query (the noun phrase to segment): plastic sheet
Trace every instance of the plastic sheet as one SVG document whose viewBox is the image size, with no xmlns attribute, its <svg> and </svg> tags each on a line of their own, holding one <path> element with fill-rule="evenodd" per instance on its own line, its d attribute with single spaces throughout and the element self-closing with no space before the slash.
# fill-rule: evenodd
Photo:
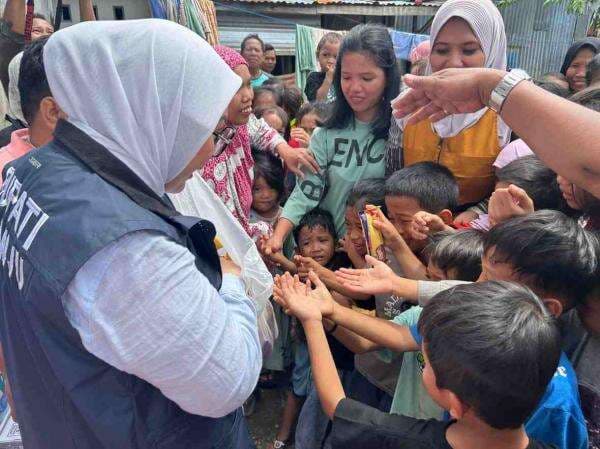
<svg viewBox="0 0 600 449">
<path fill-rule="evenodd" d="M 219 241 L 223 247 L 219 252 L 225 251 L 236 264 L 241 267 L 241 277 L 245 283 L 247 295 L 254 301 L 257 309 L 259 334 L 263 351 L 263 357 L 267 358 L 272 349 L 274 342 L 278 335 L 278 330 L 272 305 L 270 301 L 273 285 L 273 279 L 271 274 L 264 263 L 256 246 L 227 208 L 210 188 L 197 172 L 186 184 L 185 188 L 180 194 L 169 195 L 174 205 L 179 212 L 185 215 L 198 217 L 211 221 L 216 228 Z"/>
</svg>

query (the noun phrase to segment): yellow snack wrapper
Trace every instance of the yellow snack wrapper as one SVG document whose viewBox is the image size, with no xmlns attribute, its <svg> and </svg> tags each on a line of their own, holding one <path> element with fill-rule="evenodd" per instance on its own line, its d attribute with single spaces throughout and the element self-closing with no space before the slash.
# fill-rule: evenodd
<svg viewBox="0 0 600 449">
<path fill-rule="evenodd" d="M 370 206 L 359 214 L 361 222 L 364 237 L 366 242 L 369 255 L 381 261 L 386 261 L 386 253 L 382 233 L 373 226 L 373 223 L 375 216 L 373 209 L 381 210 L 379 206 Z"/>
</svg>

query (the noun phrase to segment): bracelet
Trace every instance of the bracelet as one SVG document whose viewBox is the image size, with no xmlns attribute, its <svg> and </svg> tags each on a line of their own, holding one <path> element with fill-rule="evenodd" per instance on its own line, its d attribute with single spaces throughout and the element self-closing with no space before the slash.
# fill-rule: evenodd
<svg viewBox="0 0 600 449">
<path fill-rule="evenodd" d="M 338 325 L 338 323 L 334 323 L 334 325 L 329 331 L 325 332 L 330 335 L 334 333 L 337 329 Z"/>
</svg>

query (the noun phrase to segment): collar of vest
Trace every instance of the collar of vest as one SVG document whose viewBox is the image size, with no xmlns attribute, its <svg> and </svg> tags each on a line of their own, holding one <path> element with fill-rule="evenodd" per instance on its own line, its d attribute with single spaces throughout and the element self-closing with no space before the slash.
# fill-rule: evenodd
<svg viewBox="0 0 600 449">
<path fill-rule="evenodd" d="M 104 147 L 75 126 L 64 120 L 59 120 L 54 135 L 55 140 L 61 143 L 64 150 L 79 160 L 108 183 L 119 189 L 137 204 L 165 218 L 171 218 L 179 215 L 166 195 L 162 198 L 157 195 L 130 169 Z"/>
</svg>

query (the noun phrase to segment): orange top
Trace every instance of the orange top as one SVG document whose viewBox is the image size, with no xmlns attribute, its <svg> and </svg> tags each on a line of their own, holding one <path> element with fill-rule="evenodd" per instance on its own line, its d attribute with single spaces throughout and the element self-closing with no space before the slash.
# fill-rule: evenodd
<svg viewBox="0 0 600 449">
<path fill-rule="evenodd" d="M 404 129 L 403 140 L 403 153 L 404 165 L 408 166 L 423 161 L 430 161 L 437 162 L 451 170 L 457 180 L 460 190 L 459 204 L 465 204 L 478 202 L 487 197 L 494 190 L 495 178 L 493 164 L 501 149 L 498 136 L 498 115 L 490 109 L 480 119 L 477 123 L 465 129 L 456 136 L 442 139 L 436 133 L 431 122 L 427 120 L 415 125 L 408 126 Z"/>
</svg>

